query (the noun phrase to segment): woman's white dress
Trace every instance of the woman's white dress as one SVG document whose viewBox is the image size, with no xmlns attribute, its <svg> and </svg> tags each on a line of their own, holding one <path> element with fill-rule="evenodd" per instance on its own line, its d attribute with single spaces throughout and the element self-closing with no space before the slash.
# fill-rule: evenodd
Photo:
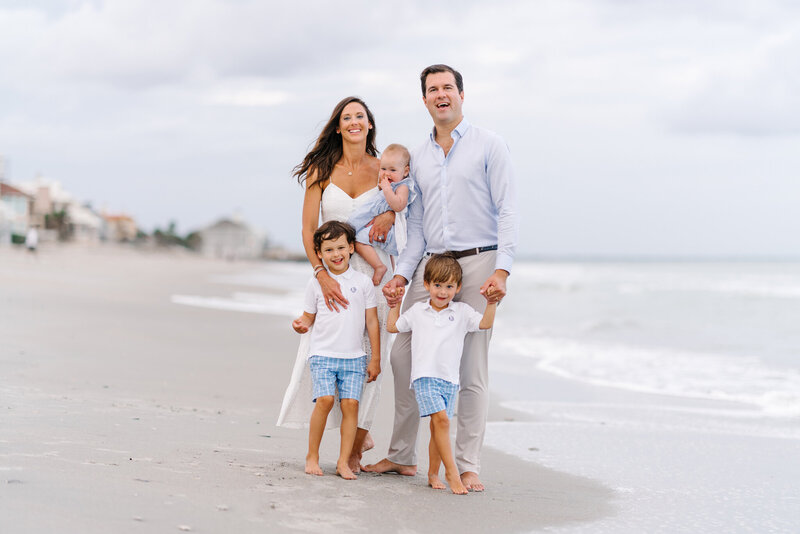
<svg viewBox="0 0 800 534">
<path fill-rule="evenodd" d="M 307 427 L 313 407 L 311 377 L 307 362 L 310 338 L 310 332 L 301 336 L 291 379 L 286 391 L 277 423 L 278 426 L 297 428 Z M 377 306 L 380 330 L 382 372 L 376 380 L 365 385 L 359 407 L 358 427 L 369 430 L 372 425 L 380 395 L 380 385 L 384 370 L 389 368 L 388 356 L 392 337 L 386 330 L 386 321 L 389 309 L 380 289 L 393 277 L 390 256 L 376 247 L 375 249 L 381 260 L 387 267 L 387 271 L 380 285 L 376 286 Z M 331 181 L 322 194 L 320 213 L 322 222 L 333 220 L 346 222 L 355 209 L 368 202 L 381 193 L 377 187 L 353 198 Z M 357 252 L 351 257 L 350 266 L 372 278 L 373 270 Z M 341 423 L 341 410 L 336 406 L 329 415 L 326 428 L 337 428 Z M 370 343 L 366 331 L 363 340 L 365 353 L 371 355 Z"/>
</svg>

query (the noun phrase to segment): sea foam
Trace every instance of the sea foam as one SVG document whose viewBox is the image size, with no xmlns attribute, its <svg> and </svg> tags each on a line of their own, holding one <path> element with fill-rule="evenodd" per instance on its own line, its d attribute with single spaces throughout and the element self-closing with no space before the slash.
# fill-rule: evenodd
<svg viewBox="0 0 800 534">
<path fill-rule="evenodd" d="M 745 358 L 671 349 L 645 348 L 621 345 L 579 342 L 567 339 L 540 337 L 517 337 L 510 339 L 497 339 L 498 347 L 533 359 L 538 369 L 566 378 L 596 385 L 618 388 L 633 391 L 682 397 L 732 401 L 758 406 L 767 416 L 800 417 L 800 371 L 771 367 L 753 357 Z"/>
</svg>

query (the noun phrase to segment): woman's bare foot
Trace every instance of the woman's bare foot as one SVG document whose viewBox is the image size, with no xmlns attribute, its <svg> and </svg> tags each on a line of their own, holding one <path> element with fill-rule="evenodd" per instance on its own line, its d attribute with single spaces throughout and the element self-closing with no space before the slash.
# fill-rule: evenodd
<svg viewBox="0 0 800 534">
<path fill-rule="evenodd" d="M 347 480 L 356 480 L 357 477 L 350 468 L 347 462 L 339 461 L 337 464 L 336 473 L 343 478 Z"/>
<path fill-rule="evenodd" d="M 477 473 L 467 471 L 462 473 L 460 479 L 464 486 L 469 490 L 480 492 L 485 490 L 484 486 L 479 479 Z"/>
<path fill-rule="evenodd" d="M 374 273 L 372 279 L 374 285 L 376 286 L 380 285 L 383 278 L 388 269 L 385 265 L 381 264 L 380 266 L 374 268 Z"/>
<path fill-rule="evenodd" d="M 348 461 L 348 465 L 352 472 L 356 474 L 360 473 L 361 469 L 361 465 L 360 462 L 362 457 L 361 454 L 351 454 L 351 455 Z"/>
<path fill-rule="evenodd" d="M 377 463 L 364 466 L 363 470 L 369 472 L 383 473 L 390 472 L 394 472 L 401 475 L 408 476 L 416 476 L 417 465 L 405 465 L 397 464 L 385 458 Z"/>
<path fill-rule="evenodd" d="M 318 458 L 312 458 L 306 457 L 305 473 L 319 476 L 323 476 L 323 472 L 319 465 Z"/>
<path fill-rule="evenodd" d="M 462 482 L 461 478 L 454 474 L 446 474 L 446 478 L 450 486 L 452 493 L 460 495 L 468 494 L 468 490 Z"/>
<path fill-rule="evenodd" d="M 370 433 L 367 433 L 364 439 L 361 450 L 362 453 L 372 449 L 373 448 L 375 444 L 373 439 Z"/>
<path fill-rule="evenodd" d="M 428 485 L 434 489 L 446 489 L 446 485 L 442 482 L 438 475 L 439 474 L 430 474 L 429 472 L 428 477 Z"/>
</svg>

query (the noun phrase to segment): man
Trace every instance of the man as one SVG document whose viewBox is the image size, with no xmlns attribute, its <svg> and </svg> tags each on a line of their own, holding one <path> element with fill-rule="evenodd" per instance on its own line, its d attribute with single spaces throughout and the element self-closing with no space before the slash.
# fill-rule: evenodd
<svg viewBox="0 0 800 534">
<path fill-rule="evenodd" d="M 418 198 L 410 206 L 407 221 L 408 236 L 406 248 L 400 256 L 394 278 L 384 286 L 383 292 L 391 306 L 401 301 L 405 285 L 411 280 L 402 311 L 429 297 L 423 286 L 423 274 L 428 255 L 448 251 L 455 252 L 464 274 L 461 294 L 455 300 L 464 301 L 480 312 L 484 310 L 487 301 L 498 302 L 506 295 L 506 280 L 510 273 L 517 237 L 517 220 L 514 177 L 509 152 L 503 140 L 495 134 L 469 124 L 462 114 L 464 96 L 462 75 L 448 65 L 429 66 L 420 74 L 423 99 L 435 126 L 429 138 L 412 153 L 411 173 L 419 192 Z M 488 348 L 491 330 L 467 334 L 461 364 L 455 456 L 462 482 L 469 490 L 482 491 L 484 487 L 479 478 L 481 452 L 488 410 Z M 393 433 L 387 457 L 376 464 L 365 467 L 367 471 L 384 472 L 391 471 L 411 476 L 417 472 L 416 444 L 419 425 L 419 413 L 413 390 L 410 389 L 411 351 L 410 334 L 397 334 L 391 354 L 395 391 L 395 415 Z"/>
</svg>

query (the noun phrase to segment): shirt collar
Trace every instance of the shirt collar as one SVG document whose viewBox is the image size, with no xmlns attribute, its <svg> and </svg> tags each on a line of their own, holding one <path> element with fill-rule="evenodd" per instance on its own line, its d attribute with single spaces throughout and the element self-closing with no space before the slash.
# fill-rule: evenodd
<svg viewBox="0 0 800 534">
<path fill-rule="evenodd" d="M 462 116 L 462 120 L 451 133 L 451 137 L 457 139 L 463 137 L 467 131 L 470 127 L 470 124 L 466 118 Z M 434 126 L 431 131 L 430 136 L 431 141 L 435 143 L 436 131 L 436 127 Z"/>
<path fill-rule="evenodd" d="M 349 266 L 348 265 L 348 269 L 344 272 L 340 274 L 329 273 L 334 279 L 344 279 L 348 280 L 352 278 L 353 276 L 353 269 Z"/>
<path fill-rule="evenodd" d="M 430 298 L 425 301 L 424 305 L 424 309 L 426 310 L 430 310 L 435 313 L 441 313 L 452 309 L 452 307 L 453 301 L 451 300 L 445 308 L 438 312 L 431 306 L 430 302 Z"/>
</svg>

